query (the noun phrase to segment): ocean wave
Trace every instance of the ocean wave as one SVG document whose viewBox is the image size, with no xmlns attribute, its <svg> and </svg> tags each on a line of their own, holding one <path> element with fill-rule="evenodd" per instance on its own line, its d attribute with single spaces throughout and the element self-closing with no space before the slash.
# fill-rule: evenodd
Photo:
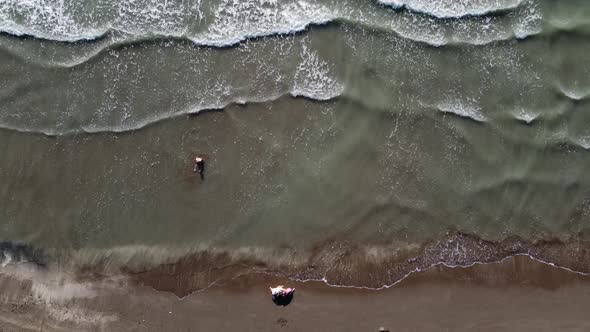
<svg viewBox="0 0 590 332">
<path fill-rule="evenodd" d="M 570 99 L 576 101 L 578 101 L 586 99 L 590 97 L 590 88 L 567 88 L 561 85 L 559 87 L 559 91 L 565 96 Z"/>
<path fill-rule="evenodd" d="M 498 41 L 507 40 L 517 37 L 513 30 L 496 29 L 489 19 L 485 27 L 478 22 L 455 22 L 448 28 L 455 32 L 449 35 L 440 29 L 434 29 L 429 21 L 412 26 L 400 23 L 389 22 L 384 25 L 376 25 L 361 21 L 356 22 L 335 20 L 327 22 L 338 22 L 344 26 L 343 30 L 355 26 L 377 31 L 383 31 L 390 32 L 405 39 L 438 47 L 450 44 L 462 44 L 483 45 Z M 116 32 L 109 32 L 100 39 L 87 44 L 85 49 L 76 48 L 75 44 L 51 45 L 60 49 L 60 53 L 42 51 L 34 52 L 20 44 L 5 42 L 0 42 L 0 50 L 8 52 L 29 62 L 45 67 L 73 68 L 82 65 L 90 60 L 114 49 L 135 43 L 144 43 L 170 40 L 174 39 L 155 36 L 142 38 Z M 259 36 L 235 36 L 228 39 L 219 39 L 215 40 L 188 38 L 182 37 L 176 40 L 189 40 L 197 45 L 206 47 L 210 46 L 217 47 L 232 47 L 246 39 L 268 37 L 263 34 Z M 279 37 L 296 31 L 290 30 L 283 32 L 278 32 Z M 319 26 L 313 23 L 303 29 Z M 478 30 L 479 25 L 482 29 Z"/>
<path fill-rule="evenodd" d="M 435 109 L 443 113 L 453 114 L 454 115 L 476 121 L 477 122 L 484 122 L 488 121 L 487 117 L 482 113 L 481 114 L 481 109 L 478 105 L 474 100 L 448 99 L 434 105 L 430 105 L 422 103 L 421 104 L 423 107 Z"/>
<path fill-rule="evenodd" d="M 397 8 L 406 8 L 413 11 L 430 15 L 439 18 L 458 18 L 466 16 L 479 16 L 492 13 L 511 10 L 516 8 L 524 1 L 522 0 L 455 0 L 451 1 L 447 0 L 377 0 L 379 3 Z"/>
<path fill-rule="evenodd" d="M 506 130 L 498 129 L 505 137 L 520 144 L 533 146 L 539 149 L 543 149 L 552 148 L 557 149 L 566 146 L 571 152 L 578 148 L 586 150 L 590 150 L 590 134 L 584 133 L 576 133 L 570 132 L 575 130 L 572 125 L 562 124 L 563 125 L 545 131 L 543 136 L 534 136 L 536 135 L 524 136 L 515 135 Z M 531 125 L 538 121 L 541 122 L 552 122 L 559 123 L 565 119 L 557 119 L 561 116 L 564 116 L 566 112 L 514 112 L 510 115 L 514 119 L 527 125 Z M 540 126 L 545 126 L 545 123 Z"/>
<path fill-rule="evenodd" d="M 344 32 L 354 29 L 367 29 L 371 31 L 387 32 L 404 39 L 439 47 L 449 44 L 464 44 L 483 45 L 499 41 L 512 39 L 518 35 L 522 37 L 524 32 L 515 30 L 517 25 L 507 24 L 501 20 L 512 20 L 521 16 L 506 17 L 467 18 L 463 20 L 440 23 L 433 19 L 410 13 L 405 16 L 401 16 L 394 20 L 384 19 L 372 20 L 361 15 L 355 20 L 343 19 L 339 18 L 331 21 L 301 25 L 301 30 L 331 22 Z M 136 36 L 125 33 L 110 31 L 100 39 L 85 43 L 57 43 L 45 41 L 39 42 L 35 40 L 15 40 L 5 35 L 0 35 L 0 51 L 7 52 L 28 62 L 44 67 L 52 67 L 71 68 L 82 65 L 94 58 L 127 46 L 135 44 L 140 44 L 177 42 L 182 44 L 184 40 L 189 40 L 193 43 L 206 47 L 239 47 L 244 39 L 255 38 L 261 39 L 274 31 L 268 30 L 256 36 L 244 33 L 238 35 L 228 34 L 223 37 L 218 33 L 214 39 L 210 39 L 204 34 L 198 39 L 188 37 Z M 281 43 L 285 34 L 296 32 L 296 30 L 285 30 L 283 34 L 280 30 L 275 42 Z M 534 34 L 540 31 L 536 22 L 528 33 Z M 296 90 L 295 95 L 307 95 Z"/>
<path fill-rule="evenodd" d="M 569 1 L 550 1 L 546 3 L 546 13 L 545 22 L 549 25 L 560 30 L 584 30 L 577 28 L 584 27 L 588 33 L 588 25 L 590 25 L 590 8 L 585 0 L 571 0 Z"/>
<path fill-rule="evenodd" d="M 290 92 L 293 97 L 301 96 L 317 100 L 327 100 L 332 99 L 343 93 L 344 85 L 336 79 L 333 70 L 327 62 L 323 60 L 305 44 L 303 44 L 301 55 L 301 61 L 296 71 L 293 87 Z"/>
<path fill-rule="evenodd" d="M 238 97 L 231 101 L 221 104 L 203 104 L 196 107 L 189 107 L 181 111 L 168 113 L 163 113 L 148 117 L 134 123 L 120 126 L 106 126 L 95 124 L 90 124 L 82 125 L 77 128 L 59 129 L 47 127 L 43 128 L 35 128 L 31 127 L 14 125 L 5 123 L 0 123 L 0 128 L 25 133 L 37 133 L 49 136 L 59 136 L 74 135 L 80 133 L 94 134 L 110 132 L 115 133 L 121 133 L 131 131 L 138 130 L 156 123 L 182 116 L 196 114 L 208 111 L 223 110 L 233 105 L 242 105 L 259 103 L 272 102 L 286 96 L 297 98 L 301 97 L 318 101 L 326 101 L 339 97 L 339 92 L 326 90 L 320 91 L 318 96 L 313 95 L 309 89 L 303 90 L 294 89 L 282 95 L 272 96 L 265 98 L 256 98 Z M 335 82 L 335 87 L 339 89 L 343 86 Z"/>
<path fill-rule="evenodd" d="M 19 36 L 28 35 L 39 38 L 58 41 L 71 42 L 82 40 L 92 40 L 105 34 L 111 27 L 107 25 L 89 23 L 85 24 L 81 20 L 84 18 L 77 19 L 74 14 L 77 10 L 82 13 L 92 11 L 92 8 L 84 9 L 86 2 L 64 1 L 40 0 L 5 0 L 0 3 L 0 30 L 12 34 Z"/>
<path fill-rule="evenodd" d="M 25 133 L 36 133 L 48 136 L 62 136 L 73 135 L 81 133 L 91 134 L 106 133 L 120 133 L 142 129 L 156 123 L 176 118 L 180 116 L 190 115 L 210 111 L 223 110 L 233 105 L 241 105 L 272 102 L 286 96 L 290 96 L 294 98 L 299 98 L 301 97 L 319 101 L 326 101 L 340 96 L 336 93 L 324 92 L 327 94 L 316 97 L 303 91 L 297 90 L 293 90 L 283 95 L 271 96 L 267 98 L 238 98 L 224 104 L 218 104 L 202 105 L 198 107 L 190 107 L 185 110 L 177 112 L 160 114 L 145 118 L 130 125 L 112 127 L 92 124 L 82 125 L 78 128 L 61 129 L 49 128 L 35 128 L 24 126 L 20 126 L 4 123 L 0 123 L 0 128 Z"/>
<path fill-rule="evenodd" d="M 571 103 L 565 100 L 559 100 L 554 103 L 535 107 L 534 108 L 522 106 L 506 111 L 506 112 L 510 118 L 527 124 L 531 124 L 540 120 L 555 120 L 571 112 Z M 506 135 L 510 135 L 510 131 L 506 131 Z"/>
<path fill-rule="evenodd" d="M 304 1 L 288 2 L 282 2 L 263 0 L 249 0 L 243 1 L 223 0 L 214 11 L 214 18 L 205 31 L 192 35 L 186 36 L 196 44 L 222 47 L 234 45 L 246 39 L 272 35 L 289 34 L 305 30 L 308 26 L 324 24 L 336 20 L 339 16 L 337 12 L 322 5 Z"/>
<path fill-rule="evenodd" d="M 452 44 L 484 45 L 498 41 L 513 39 L 522 39 L 542 32 L 539 16 L 522 18 L 518 15 L 501 16 L 469 17 L 459 20 L 442 21 L 412 13 L 406 13 L 397 20 L 393 20 L 386 23 L 382 22 L 379 28 L 390 30 L 407 39 L 425 43 L 436 47 Z M 363 22 L 368 25 L 375 23 L 369 22 Z M 536 11 L 528 14 L 537 14 Z"/>
<path fill-rule="evenodd" d="M 522 109 L 518 109 L 520 110 L 513 112 L 513 117 L 518 120 L 527 123 L 525 124 L 530 124 L 534 121 L 539 118 L 540 114 L 536 112 L 533 112 Z"/>
<path fill-rule="evenodd" d="M 532 0 L 514 1 L 514 6 L 502 6 L 512 15 L 475 17 L 466 17 L 457 21 L 440 20 L 435 17 L 409 12 L 400 12 L 365 3 L 334 3 L 328 6 L 306 1 L 295 1 L 247 0 L 243 1 L 225 0 L 206 6 L 199 1 L 180 2 L 151 0 L 147 3 L 134 0 L 114 3 L 104 0 L 92 6 L 71 0 L 54 1 L 50 0 L 32 0 L 22 1 L 10 0 L 0 4 L 0 31 L 20 36 L 25 35 L 61 42 L 73 42 L 98 39 L 112 33 L 124 34 L 129 41 L 145 38 L 185 38 L 199 45 L 218 47 L 231 46 L 251 38 L 296 33 L 304 30 L 313 25 L 320 25 L 332 22 L 346 22 L 388 29 L 404 37 L 438 46 L 453 43 L 483 44 L 511 38 L 521 38 L 541 32 L 540 23 L 541 15 L 536 2 Z M 467 3 L 460 6 L 448 1 L 442 1 L 460 15 L 470 7 Z M 500 8 L 501 5 L 479 4 L 483 7 Z M 424 3 L 418 0 L 415 4 Z"/>
<path fill-rule="evenodd" d="M 198 114 L 202 112 L 226 109 L 233 105 L 242 105 L 264 103 L 271 103 L 285 97 L 296 98 L 304 98 L 320 102 L 331 101 L 341 98 L 355 98 L 345 94 L 345 85 L 329 75 L 327 65 L 316 58 L 312 67 L 299 67 L 295 81 L 291 89 L 281 94 L 259 97 L 253 96 L 249 97 L 237 96 L 228 101 L 217 103 L 194 105 L 175 112 L 165 112 L 156 114 L 125 125 L 115 126 L 106 126 L 98 124 L 86 124 L 79 127 L 66 129 L 46 128 L 36 128 L 0 123 L 0 128 L 28 133 L 38 133 L 50 136 L 61 136 L 82 133 L 92 134 L 108 132 L 119 133 L 138 130 L 156 123 L 187 115 Z M 456 99 L 442 101 L 433 105 L 429 105 L 419 102 L 421 107 L 444 114 L 448 114 L 482 123 L 488 122 L 490 119 L 482 113 L 480 108 L 473 101 Z M 537 119 L 541 114 L 522 112 L 511 114 L 515 119 L 529 123 Z M 563 135 L 559 135 L 558 141 L 563 141 Z"/>
<path fill-rule="evenodd" d="M 49 136 L 59 136 L 74 135 L 80 133 L 94 134 L 107 132 L 120 133 L 131 131 L 138 130 L 156 123 L 181 116 L 195 114 L 208 111 L 222 110 L 232 105 L 244 105 L 250 103 L 256 103 L 271 102 L 282 97 L 282 95 L 277 96 L 270 96 L 268 99 L 264 98 L 250 98 L 240 97 L 222 104 L 204 104 L 197 106 L 188 107 L 180 111 L 167 113 L 162 113 L 144 118 L 131 124 L 116 126 L 107 126 L 99 124 L 83 124 L 76 128 L 58 129 L 54 127 L 36 127 L 22 126 L 5 123 L 0 123 L 0 128 L 7 130 L 11 130 L 26 133 L 37 133 Z M 310 99 L 314 99 L 311 96 L 305 96 Z M 293 95 L 289 93 L 285 95 Z"/>
<path fill-rule="evenodd" d="M 581 137 L 572 139 L 571 138 L 569 142 L 578 146 L 586 150 L 590 150 L 590 137 L 586 136 L 588 137 Z"/>
<path fill-rule="evenodd" d="M 306 61 L 307 65 L 298 67 L 292 87 L 283 93 L 264 96 L 235 96 L 228 100 L 220 100 L 216 103 L 205 103 L 190 106 L 176 112 L 164 112 L 141 118 L 131 123 L 127 122 L 125 125 L 113 126 L 102 125 L 99 123 L 83 124 L 78 127 L 59 129 L 59 126 L 39 128 L 0 123 L 0 128 L 28 133 L 38 133 L 50 136 L 62 136 L 83 133 L 92 134 L 109 132 L 118 133 L 139 130 L 150 125 L 182 116 L 217 110 L 223 110 L 234 105 L 241 105 L 265 103 L 271 103 L 283 98 L 303 98 L 319 102 L 332 101 L 341 98 L 350 99 L 351 102 L 358 102 L 365 107 L 371 107 L 355 97 L 345 93 L 345 85 L 333 76 L 327 63 L 312 54 Z M 474 100 L 446 99 L 432 105 L 418 102 L 419 106 L 428 110 L 468 119 L 476 122 L 483 123 L 490 121 Z M 545 113 L 520 110 L 509 114 L 515 119 L 530 124 Z M 553 140 L 557 143 L 565 141 L 565 133 L 557 133 Z M 220 89 L 230 89 L 227 87 L 220 87 Z"/>
<path fill-rule="evenodd" d="M 32 116 L 16 106 L 13 111 L 6 109 L 0 115 L 0 127 L 27 132 L 37 132 L 53 136 L 84 132 L 88 133 L 132 131 L 169 118 L 211 110 L 223 109 L 233 104 L 270 102 L 284 96 L 303 97 L 313 100 L 329 100 L 341 95 L 345 87 L 338 71 L 312 46 L 313 42 L 306 36 L 278 44 L 273 41 L 261 41 L 254 46 L 246 45 L 231 49 L 231 54 L 227 54 L 229 66 L 217 67 L 216 52 L 209 49 L 197 49 L 188 43 L 178 43 L 172 53 L 182 58 L 183 63 L 190 67 L 182 69 L 180 78 L 172 77 L 169 85 L 163 91 L 153 79 L 153 72 L 145 79 L 155 83 L 153 89 L 162 96 L 155 96 L 151 100 L 161 106 L 149 109 L 139 106 L 137 101 L 130 102 L 127 94 L 119 94 L 120 90 L 136 84 L 134 80 L 144 67 L 138 69 L 135 62 L 140 62 L 151 51 L 159 53 L 160 45 L 167 46 L 167 41 L 159 41 L 154 44 L 140 44 L 150 51 L 135 53 L 135 46 L 116 50 L 105 51 L 97 63 L 79 68 L 73 76 L 84 82 L 84 77 L 99 74 L 112 84 L 100 85 L 100 93 L 95 104 L 75 110 L 59 103 Z M 77 85 L 70 90 L 75 98 L 69 102 L 83 103 L 81 96 L 88 92 L 86 88 L 78 89 Z M 206 80 L 194 80 L 195 76 L 210 72 L 217 73 Z M 235 70 L 248 67 L 247 75 L 234 75 Z M 175 95 L 170 104 L 160 103 L 161 98 L 167 99 L 171 93 Z M 18 89 L 22 84 L 15 82 L 8 89 Z M 119 57 L 122 52 L 129 56 L 124 62 Z M 26 63 L 25 67 L 36 73 L 36 68 L 32 68 Z M 191 82 L 190 87 L 178 82 Z"/>
<path fill-rule="evenodd" d="M 540 5 L 536 2 L 532 0 L 525 0 L 525 4 L 516 8 L 516 10 L 510 13 L 514 19 L 513 30 L 515 37 L 519 39 L 523 39 L 529 36 L 538 34 L 542 31 L 543 15 L 540 8 Z"/>
<path fill-rule="evenodd" d="M 545 20 L 548 25 L 557 30 L 562 31 L 572 31 L 587 34 L 590 30 L 590 15 L 582 17 L 550 17 Z"/>
<path fill-rule="evenodd" d="M 204 13 L 202 1 L 162 1 L 156 0 L 142 1 L 134 0 L 119 2 L 99 1 L 92 6 L 85 2 L 69 0 L 56 1 L 50 0 L 9 0 L 0 3 L 0 31 L 19 36 L 28 35 L 38 38 L 64 42 L 74 42 L 101 38 L 110 31 L 116 31 L 128 34 L 130 39 L 137 38 L 166 37 L 187 38 L 198 44 L 222 47 L 237 43 L 248 38 L 301 31 L 311 24 L 320 24 L 337 19 L 333 12 L 323 6 L 304 1 L 295 1 L 281 2 L 265 0 L 247 0 L 243 1 L 223 0 L 209 13 Z"/>
</svg>

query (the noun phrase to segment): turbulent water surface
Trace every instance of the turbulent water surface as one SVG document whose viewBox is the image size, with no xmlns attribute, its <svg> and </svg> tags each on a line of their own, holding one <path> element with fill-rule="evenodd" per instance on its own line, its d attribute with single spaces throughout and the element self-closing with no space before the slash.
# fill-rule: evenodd
<svg viewBox="0 0 590 332">
<path fill-rule="evenodd" d="M 334 285 L 378 288 L 395 283 L 410 272 L 437 264 L 466 265 L 522 254 L 588 273 L 590 193 L 590 2 L 545 0 L 299 0 L 148 0 L 0 0 L 0 233 L 3 267 L 23 261 L 73 275 L 157 274 L 163 263 L 196 273 L 239 262 L 242 268 L 192 281 L 180 295 L 206 287 L 218 279 L 252 271 L 280 274 L 299 280 L 318 279 Z M 192 160 L 196 154 L 207 155 L 203 181 L 193 172 Z"/>
</svg>

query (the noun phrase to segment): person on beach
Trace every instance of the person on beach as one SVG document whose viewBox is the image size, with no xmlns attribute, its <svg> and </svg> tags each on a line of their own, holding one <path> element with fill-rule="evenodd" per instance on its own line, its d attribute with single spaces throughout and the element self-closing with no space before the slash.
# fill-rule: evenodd
<svg viewBox="0 0 590 332">
<path fill-rule="evenodd" d="M 284 286 L 280 285 L 281 286 L 274 287 L 270 287 L 271 295 L 273 302 L 277 305 L 283 306 L 287 306 L 292 301 L 294 294 L 295 288 L 286 288 L 285 290 Z"/>
<path fill-rule="evenodd" d="M 203 181 L 204 178 L 204 169 L 205 165 L 204 164 L 204 160 L 201 156 L 197 156 L 195 159 L 194 172 L 199 172 L 200 176 Z"/>
</svg>

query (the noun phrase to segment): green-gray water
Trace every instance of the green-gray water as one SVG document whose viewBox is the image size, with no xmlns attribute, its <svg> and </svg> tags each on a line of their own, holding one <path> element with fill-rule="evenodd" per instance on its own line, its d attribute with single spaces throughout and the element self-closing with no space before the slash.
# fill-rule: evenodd
<svg viewBox="0 0 590 332">
<path fill-rule="evenodd" d="M 364 1 L 255 1 L 221 2 L 173 1 L 152 4 L 134 1 L 119 3 L 104 1 L 7 1 L 0 7 L 0 103 L 0 239 L 8 243 L 21 243 L 47 253 L 44 262 L 49 265 L 80 251 L 83 265 L 112 257 L 114 251 L 127 251 L 121 267 L 174 261 L 185 254 L 205 251 L 246 252 L 271 265 L 283 256 L 303 259 L 318 248 L 330 252 L 330 245 L 372 248 L 381 256 L 446 238 L 451 231 L 493 241 L 516 237 L 525 242 L 555 238 L 565 241 L 586 233 L 590 211 L 590 106 L 590 5 L 584 1 L 400 1 L 395 3 Z M 463 256 L 448 263 L 469 263 L 488 258 L 467 247 L 456 248 Z M 207 155 L 204 181 L 193 172 L 192 160 L 197 153 Z M 144 257 L 134 251 L 152 253 Z"/>
</svg>

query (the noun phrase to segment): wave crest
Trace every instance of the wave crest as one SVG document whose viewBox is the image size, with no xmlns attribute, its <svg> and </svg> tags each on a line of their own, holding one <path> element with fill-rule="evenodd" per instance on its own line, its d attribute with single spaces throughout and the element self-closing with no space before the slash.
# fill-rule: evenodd
<svg viewBox="0 0 590 332">
<path fill-rule="evenodd" d="M 415 9 L 415 12 L 402 12 L 385 9 L 375 3 L 360 3 L 352 1 L 336 2 L 329 5 L 306 1 L 246 0 L 242 1 L 222 0 L 218 3 L 204 3 L 200 0 L 183 1 L 133 0 L 120 2 L 100 1 L 91 5 L 73 0 L 28 0 L 22 1 L 11 0 L 0 3 L 0 30 L 15 35 L 29 35 L 43 39 L 66 42 L 97 39 L 111 32 L 122 32 L 128 41 L 158 37 L 186 38 L 197 44 L 218 47 L 231 46 L 249 38 L 300 32 L 312 25 L 319 25 L 336 21 L 343 21 L 391 30 L 407 38 L 438 46 L 454 42 L 480 44 L 517 37 L 521 38 L 540 32 L 540 13 L 534 0 L 508 0 L 504 3 L 488 0 L 473 2 L 461 1 L 381 0 L 382 3 Z M 512 15 L 492 16 L 477 16 L 499 10 L 507 10 Z M 459 20 L 440 20 L 439 17 L 461 17 Z M 426 12 L 426 16 L 416 12 Z"/>
<path fill-rule="evenodd" d="M 224 0 L 214 11 L 214 19 L 205 31 L 189 37 L 195 43 L 222 47 L 235 44 L 245 39 L 250 38 L 270 35 L 285 34 L 301 31 L 313 24 L 323 24 L 334 20 L 338 17 L 333 11 L 323 6 L 304 1 L 288 2 L 281 2 L 270 0 L 248 0 L 244 1 Z"/>
<path fill-rule="evenodd" d="M 455 18 L 467 16 L 478 16 L 500 11 L 504 11 L 513 9 L 517 7 L 521 4 L 522 0 L 459 0 L 376 0 L 385 5 L 391 6 L 395 8 L 406 8 L 413 11 L 427 14 L 439 18 Z"/>
<path fill-rule="evenodd" d="M 294 96 L 302 96 L 313 99 L 320 100 L 328 100 L 337 97 L 343 92 L 344 86 L 336 79 L 332 69 L 328 63 L 322 59 L 306 45 L 304 43 L 301 56 L 302 60 L 297 68 L 291 93 Z"/>
</svg>

